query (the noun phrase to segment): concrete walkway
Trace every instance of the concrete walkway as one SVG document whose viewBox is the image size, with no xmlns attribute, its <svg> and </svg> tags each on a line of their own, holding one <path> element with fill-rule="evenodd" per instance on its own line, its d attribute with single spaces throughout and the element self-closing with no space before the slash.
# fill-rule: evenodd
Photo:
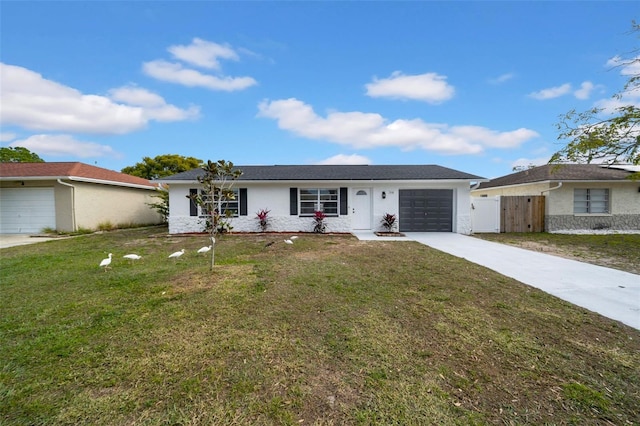
<svg viewBox="0 0 640 426">
<path fill-rule="evenodd" d="M 0 248 L 7 248 L 22 245 L 34 244 L 35 243 L 47 241 L 57 238 L 58 237 L 50 237 L 32 236 L 28 234 L 0 234 Z"/>
<path fill-rule="evenodd" d="M 378 237 L 372 232 L 354 232 L 355 236 L 363 240 L 412 240 L 486 267 L 531 286 L 542 290 L 559 298 L 640 330 L 640 275 L 633 274 L 515 247 L 454 233 L 406 233 L 406 237 Z"/>
</svg>

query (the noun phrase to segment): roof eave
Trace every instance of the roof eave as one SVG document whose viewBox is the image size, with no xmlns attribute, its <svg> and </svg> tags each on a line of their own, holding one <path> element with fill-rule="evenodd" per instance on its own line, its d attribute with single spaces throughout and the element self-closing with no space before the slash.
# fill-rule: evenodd
<svg viewBox="0 0 640 426">
<path fill-rule="evenodd" d="M 592 183 L 615 182 L 622 183 L 626 182 L 633 183 L 633 181 L 628 179 L 547 179 L 545 180 L 541 180 L 521 183 L 504 185 L 499 185 L 491 186 L 475 189 L 473 190 L 479 190 L 477 191 L 499 188 L 519 187 L 527 185 L 549 184 L 553 184 L 561 182 L 564 183 Z"/>
<path fill-rule="evenodd" d="M 142 189 L 153 190 L 157 187 L 153 185 L 146 185 L 98 179 L 73 176 L 66 176 L 6 176 L 0 177 L 0 181 L 41 181 L 62 179 L 66 180 L 91 183 L 103 184 L 107 185 L 128 187 Z"/>
</svg>

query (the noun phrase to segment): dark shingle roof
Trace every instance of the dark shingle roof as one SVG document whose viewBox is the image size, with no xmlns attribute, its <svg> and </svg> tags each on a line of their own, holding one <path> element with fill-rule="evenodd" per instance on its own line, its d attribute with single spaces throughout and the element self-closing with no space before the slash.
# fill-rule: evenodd
<svg viewBox="0 0 640 426">
<path fill-rule="evenodd" d="M 31 178 L 35 177 L 50 178 L 81 178 L 111 182 L 122 184 L 150 186 L 154 186 L 149 180 L 94 166 L 78 162 L 50 162 L 28 163 L 9 163 L 0 163 L 0 178 Z"/>
<path fill-rule="evenodd" d="M 626 180 L 632 172 L 614 168 L 609 168 L 596 164 L 564 164 L 562 165 L 545 165 L 518 172 L 490 180 L 489 182 L 482 182 L 477 189 L 484 189 L 496 187 L 548 181 L 609 181 Z"/>
<path fill-rule="evenodd" d="M 246 181 L 289 181 L 312 180 L 450 180 L 483 180 L 484 178 L 470 174 L 436 165 L 274 165 L 270 166 L 235 166 L 244 173 L 239 180 Z M 203 174 L 203 169 L 195 169 L 160 179 L 157 181 L 194 181 Z"/>
</svg>

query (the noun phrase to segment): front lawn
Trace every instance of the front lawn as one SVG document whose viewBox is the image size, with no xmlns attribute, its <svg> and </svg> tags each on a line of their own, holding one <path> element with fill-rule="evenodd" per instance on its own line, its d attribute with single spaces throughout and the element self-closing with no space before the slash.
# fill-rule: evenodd
<svg viewBox="0 0 640 426">
<path fill-rule="evenodd" d="M 110 232 L 0 250 L 0 424 L 7 425 L 287 425 L 562 424 L 640 424 L 640 331 L 574 306 L 487 269 L 414 242 L 360 241 L 351 236 L 302 234 L 292 245 L 282 242 L 288 235 L 228 235 L 218 239 L 215 270 L 210 273 L 207 255 L 197 255 L 196 250 L 207 243 L 206 237 L 168 237 L 164 227 Z M 112 268 L 104 272 L 97 265 L 112 251 Z M 166 256 L 184 247 L 186 253 L 176 261 Z M 121 257 L 129 253 L 141 254 L 142 260 L 130 261 Z"/>
</svg>

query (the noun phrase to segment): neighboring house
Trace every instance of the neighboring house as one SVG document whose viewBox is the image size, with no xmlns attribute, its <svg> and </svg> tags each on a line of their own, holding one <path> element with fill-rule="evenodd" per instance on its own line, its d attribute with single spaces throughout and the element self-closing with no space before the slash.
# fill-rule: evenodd
<svg viewBox="0 0 640 426">
<path fill-rule="evenodd" d="M 544 165 L 483 182 L 472 189 L 471 196 L 476 197 L 511 196 L 545 196 L 545 231 L 552 232 L 607 229 L 624 231 L 629 230 L 640 230 L 640 181 L 629 180 L 629 175 L 638 170 L 637 166 L 609 166 L 594 164 L 565 164 L 563 165 Z"/>
<path fill-rule="evenodd" d="M 259 232 L 260 228 L 256 213 L 263 209 L 270 210 L 268 232 L 311 232 L 313 228 L 313 214 L 318 210 L 326 213 L 327 232 L 346 233 L 356 230 L 381 230 L 381 217 L 388 213 L 397 215 L 399 231 L 430 231 L 470 233 L 470 184 L 484 178 L 435 165 L 277 165 L 273 166 L 237 166 L 243 173 L 233 186 L 237 198 L 225 206 L 233 215 L 230 222 L 236 232 Z M 197 179 L 204 174 L 200 168 L 157 180 L 169 185 L 170 202 L 169 233 L 203 232 L 205 220 L 201 210 L 188 197 L 201 187 Z"/>
<path fill-rule="evenodd" d="M 48 228 L 64 232 L 72 232 L 81 229 L 96 229 L 100 224 L 109 223 L 114 225 L 147 224 L 161 223 L 162 217 L 145 203 L 156 200 L 152 197 L 157 187 L 148 180 L 77 162 L 44 162 L 42 163 L 0 163 L 0 233 L 36 233 Z"/>
</svg>

